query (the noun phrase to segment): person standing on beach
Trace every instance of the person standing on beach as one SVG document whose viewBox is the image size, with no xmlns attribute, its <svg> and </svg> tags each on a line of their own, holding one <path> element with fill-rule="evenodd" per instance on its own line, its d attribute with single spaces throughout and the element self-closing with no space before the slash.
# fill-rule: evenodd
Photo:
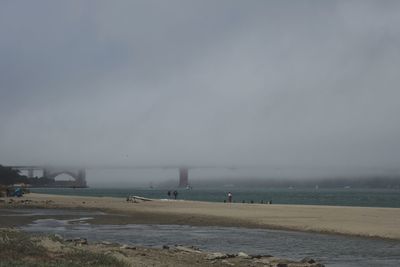
<svg viewBox="0 0 400 267">
<path fill-rule="evenodd" d="M 175 199 L 177 199 L 178 192 L 175 190 L 173 193 Z"/>
<path fill-rule="evenodd" d="M 232 201 L 232 193 L 230 192 L 228 192 L 228 202 L 231 203 Z"/>
<path fill-rule="evenodd" d="M 168 198 L 171 198 L 171 191 L 169 191 L 167 192 Z"/>
</svg>

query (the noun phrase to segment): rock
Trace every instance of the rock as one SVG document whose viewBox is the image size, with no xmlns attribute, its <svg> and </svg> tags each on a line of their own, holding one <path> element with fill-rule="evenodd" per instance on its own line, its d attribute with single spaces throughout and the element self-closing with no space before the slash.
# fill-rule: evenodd
<svg viewBox="0 0 400 267">
<path fill-rule="evenodd" d="M 182 251 L 192 253 L 202 253 L 198 250 L 197 250 L 190 248 L 182 246 L 176 246 L 175 248 L 180 251 Z"/>
<path fill-rule="evenodd" d="M 224 259 L 228 257 L 226 254 L 218 252 L 216 252 L 214 253 L 208 254 L 206 257 L 207 261 L 208 260 Z"/>
<path fill-rule="evenodd" d="M 240 252 L 236 255 L 239 257 L 247 259 L 248 259 L 252 258 L 247 254 L 243 252 Z"/>
<path fill-rule="evenodd" d="M 306 257 L 302 259 L 301 262 L 303 263 L 307 263 L 312 264 L 317 262 L 313 259 L 309 257 Z"/>
<path fill-rule="evenodd" d="M 288 264 L 286 263 L 278 263 L 274 266 L 277 267 L 288 267 Z"/>
<path fill-rule="evenodd" d="M 221 263 L 226 265 L 233 266 L 235 265 L 227 260 L 222 260 Z"/>
<path fill-rule="evenodd" d="M 195 246 L 189 246 L 189 248 L 197 251 L 200 251 L 201 249 Z"/>
<path fill-rule="evenodd" d="M 163 244 L 162 249 L 169 249 L 169 246 L 165 245 L 164 246 Z"/>
<path fill-rule="evenodd" d="M 265 255 L 255 254 L 254 254 L 252 255 L 248 255 L 253 259 L 257 259 L 266 258 L 270 258 L 274 256 L 266 254 Z"/>
<path fill-rule="evenodd" d="M 111 245 L 112 245 L 112 243 L 108 241 L 102 241 L 101 244 L 104 245 L 108 245 L 106 246 Z"/>
<path fill-rule="evenodd" d="M 134 246 L 130 246 L 125 244 L 123 245 L 119 248 L 124 249 L 136 250 L 136 247 Z"/>
<path fill-rule="evenodd" d="M 72 242 L 76 245 L 87 245 L 88 243 L 87 239 L 85 238 L 75 238 L 71 239 L 67 239 L 64 241 L 68 242 Z"/>
<path fill-rule="evenodd" d="M 262 258 L 262 255 L 256 254 L 258 255 L 249 255 L 250 257 L 254 259 L 258 259 Z"/>
</svg>

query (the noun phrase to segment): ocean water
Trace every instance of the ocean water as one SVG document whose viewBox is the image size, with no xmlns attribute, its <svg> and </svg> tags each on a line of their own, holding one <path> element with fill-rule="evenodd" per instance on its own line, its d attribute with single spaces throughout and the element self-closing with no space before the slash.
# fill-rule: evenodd
<svg viewBox="0 0 400 267">
<path fill-rule="evenodd" d="M 248 203 L 252 201 L 255 203 L 270 201 L 274 204 L 322 205 L 345 206 L 378 207 L 393 207 L 400 208 L 400 189 L 342 189 L 298 189 L 248 188 L 234 188 L 212 189 L 199 189 L 195 188 L 191 190 L 178 189 L 178 199 L 202 201 L 223 202 L 227 197 L 228 191 L 232 192 L 234 202 L 244 202 Z M 95 196 L 104 196 L 125 198 L 129 195 L 135 195 L 144 197 L 157 199 L 168 198 L 167 193 L 168 189 L 132 188 L 83 188 L 79 189 L 65 188 L 32 188 L 31 192 L 68 195 Z"/>
</svg>

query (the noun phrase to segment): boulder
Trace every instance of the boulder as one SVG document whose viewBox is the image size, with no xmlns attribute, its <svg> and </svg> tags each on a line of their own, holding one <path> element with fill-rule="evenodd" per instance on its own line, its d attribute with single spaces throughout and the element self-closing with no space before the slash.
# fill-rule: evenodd
<svg viewBox="0 0 400 267">
<path fill-rule="evenodd" d="M 208 260 L 224 259 L 228 257 L 226 254 L 218 252 L 216 252 L 214 253 L 208 254 L 206 257 L 207 261 Z"/>
<path fill-rule="evenodd" d="M 309 257 L 306 257 L 302 259 L 301 262 L 303 263 L 307 263 L 312 264 L 317 262 L 313 259 Z"/>
<path fill-rule="evenodd" d="M 236 255 L 239 257 L 247 259 L 248 259 L 252 258 L 247 254 L 243 252 L 240 252 Z"/>
<path fill-rule="evenodd" d="M 190 247 L 180 246 L 179 245 L 175 247 L 177 250 L 191 253 L 201 253 L 198 249 L 188 248 Z"/>
</svg>

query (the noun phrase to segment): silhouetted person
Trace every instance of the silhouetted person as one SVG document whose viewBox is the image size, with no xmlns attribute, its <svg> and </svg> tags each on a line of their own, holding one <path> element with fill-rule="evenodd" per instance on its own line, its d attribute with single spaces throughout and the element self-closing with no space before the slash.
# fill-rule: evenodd
<svg viewBox="0 0 400 267">
<path fill-rule="evenodd" d="M 231 203 L 232 201 L 232 193 L 230 192 L 228 192 L 228 202 Z"/>
<path fill-rule="evenodd" d="M 175 199 L 177 199 L 178 192 L 176 190 L 173 192 L 174 198 Z"/>
<path fill-rule="evenodd" d="M 169 191 L 167 193 L 169 199 L 171 196 L 171 191 Z"/>
</svg>

